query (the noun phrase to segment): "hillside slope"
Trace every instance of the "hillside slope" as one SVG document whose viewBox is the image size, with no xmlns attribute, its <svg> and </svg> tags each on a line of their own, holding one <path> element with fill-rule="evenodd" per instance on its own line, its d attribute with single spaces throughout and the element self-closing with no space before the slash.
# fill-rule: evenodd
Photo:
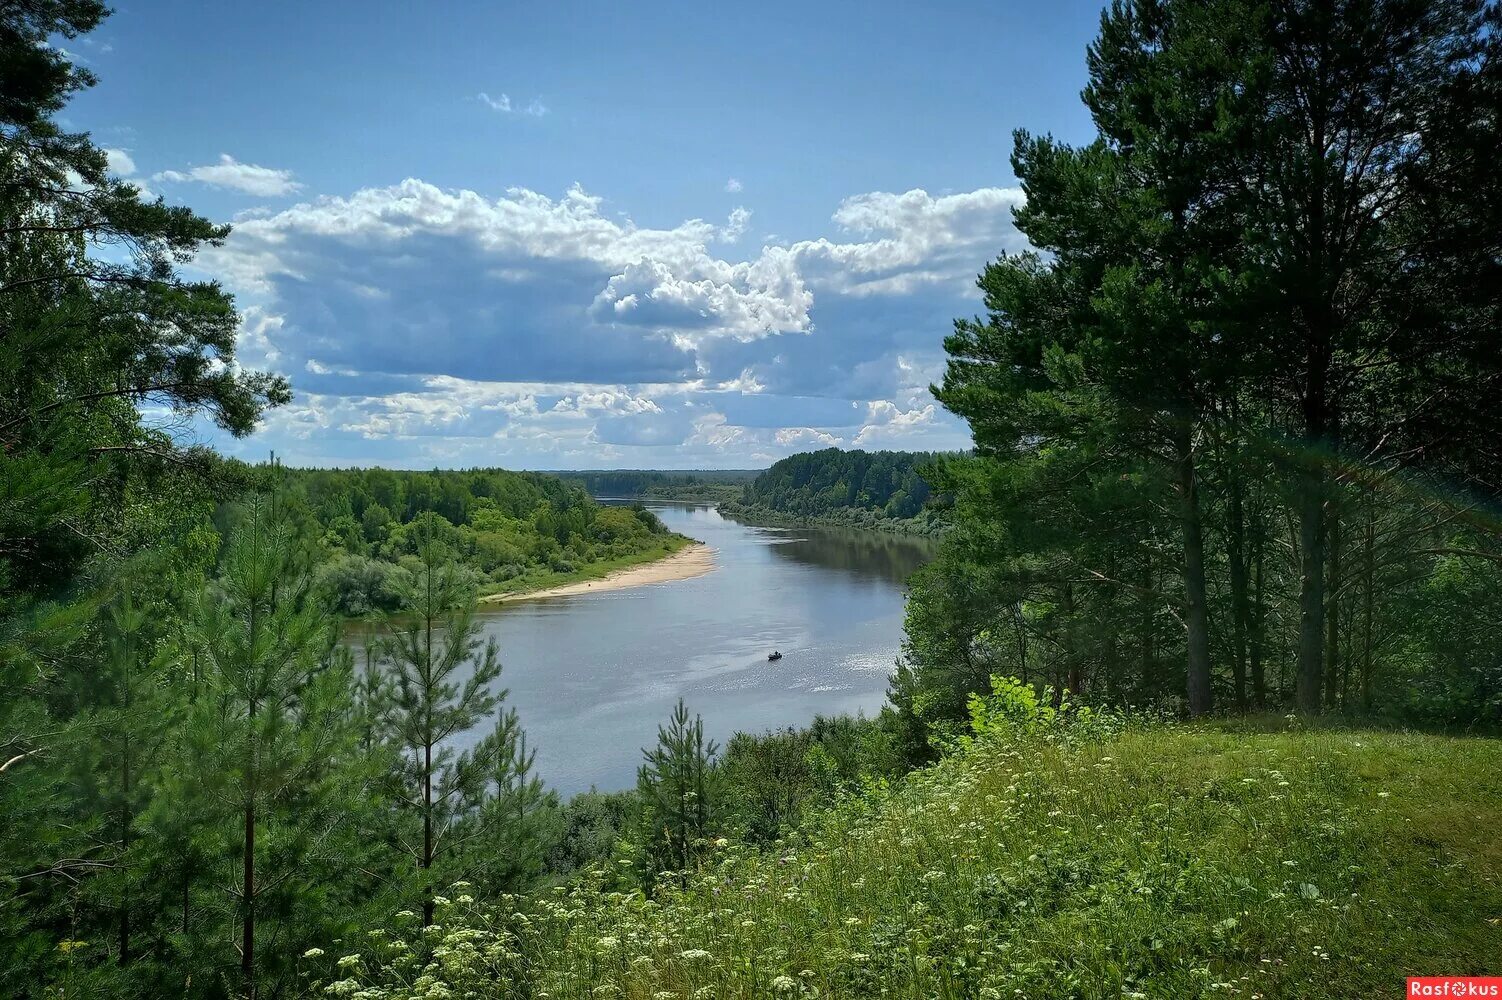
<svg viewBox="0 0 1502 1000">
<path fill-rule="evenodd" d="M 1225 729 L 1158 726 L 1090 740 L 1042 738 L 987 742 L 915 776 L 901 790 L 853 796 L 800 841 L 768 856 L 730 845 L 685 887 L 671 887 L 655 901 L 608 890 L 608 875 L 549 897 L 482 912 L 459 896 L 439 917 L 445 929 L 435 981 L 485 997 L 823 997 L 1131 998 L 1401 996 L 1405 974 L 1502 974 L 1502 742 L 1365 731 L 1232 732 Z M 422 968 L 405 942 L 345 961 L 343 988 L 367 997 L 405 997 Z M 387 966 L 381 950 L 404 956 Z"/>
<path fill-rule="evenodd" d="M 930 508 L 931 490 L 921 471 L 941 456 L 932 453 L 828 449 L 797 454 L 779 461 L 745 485 L 739 498 L 720 504 L 721 512 L 757 523 L 776 524 L 818 522 L 923 534 L 936 533 L 942 526 L 936 511 Z"/>
</svg>

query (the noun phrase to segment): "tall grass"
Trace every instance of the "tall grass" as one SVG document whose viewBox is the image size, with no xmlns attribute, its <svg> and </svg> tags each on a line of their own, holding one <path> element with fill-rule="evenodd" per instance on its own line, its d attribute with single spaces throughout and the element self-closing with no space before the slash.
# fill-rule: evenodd
<svg viewBox="0 0 1502 1000">
<path fill-rule="evenodd" d="M 982 738 L 895 789 L 875 788 L 847 798 L 797 838 L 766 854 L 726 843 L 685 888 L 665 885 L 655 898 L 612 888 L 620 881 L 604 869 L 548 895 L 479 906 L 459 887 L 425 940 L 410 916 L 335 955 L 309 957 L 309 988 L 354 997 L 749 998 L 984 998 L 1397 997 L 1407 974 L 1502 973 L 1502 745 L 1490 740 L 1356 731 L 1228 732 L 1214 728 L 1153 725 L 1092 736 L 1049 731 Z"/>
</svg>

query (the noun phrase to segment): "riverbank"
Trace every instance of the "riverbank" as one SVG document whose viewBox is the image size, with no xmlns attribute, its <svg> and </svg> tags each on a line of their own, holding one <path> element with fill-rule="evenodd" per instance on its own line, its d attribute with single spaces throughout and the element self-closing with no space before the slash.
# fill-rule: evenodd
<svg viewBox="0 0 1502 1000">
<path fill-rule="evenodd" d="M 845 528 L 921 537 L 939 537 L 947 525 L 941 518 L 926 512 L 915 518 L 897 519 L 884 517 L 876 511 L 854 508 L 842 508 L 839 513 L 813 516 L 792 515 L 761 505 L 749 505 L 735 501 L 723 501 L 716 506 L 719 514 L 746 524 L 765 527 L 812 527 Z"/>
<path fill-rule="evenodd" d="M 689 579 L 707 574 L 715 569 L 714 549 L 699 541 L 675 536 L 682 541 L 663 552 L 648 553 L 607 564 L 599 564 L 584 568 L 585 578 L 580 579 L 580 573 L 557 574 L 557 581 L 531 580 L 526 587 L 480 596 L 479 603 L 488 604 L 597 593 Z"/>
</svg>

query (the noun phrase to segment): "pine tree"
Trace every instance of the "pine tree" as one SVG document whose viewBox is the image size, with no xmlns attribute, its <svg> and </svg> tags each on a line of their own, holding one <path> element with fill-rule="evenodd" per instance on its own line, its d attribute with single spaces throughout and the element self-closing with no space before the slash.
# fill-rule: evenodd
<svg viewBox="0 0 1502 1000">
<path fill-rule="evenodd" d="M 131 570 L 125 571 L 117 586 L 118 593 L 107 609 L 107 667 L 96 681 L 104 700 L 89 723 L 99 809 L 104 819 L 103 840 L 110 845 L 110 869 L 96 889 L 103 892 L 115 913 L 114 960 L 122 968 L 132 961 L 133 912 L 142 883 L 142 860 L 149 851 L 136 844 L 138 820 L 150 804 L 170 726 L 180 720 L 165 682 L 167 657 L 155 649 L 148 626 L 151 608 L 139 604 Z M 147 913 L 143 922 L 151 924 L 155 914 Z"/>
<path fill-rule="evenodd" d="M 461 876 L 460 857 L 484 830 L 477 821 L 496 747 L 484 741 L 473 751 L 459 753 L 452 743 L 495 711 L 503 696 L 490 689 L 502 671 L 495 639 L 481 640 L 481 625 L 473 618 L 473 587 L 436 535 L 435 514 L 422 517 L 419 565 L 407 596 L 408 609 L 401 618 L 391 618 L 382 658 L 395 681 L 390 723 L 401 752 L 399 804 L 411 820 L 399 832 L 398 847 L 413 866 L 421 898 L 424 926 L 433 923 L 435 885 Z"/>
<path fill-rule="evenodd" d="M 514 708 L 500 714 L 483 750 L 477 754 L 488 762 L 489 768 L 479 821 L 485 831 L 478 841 L 472 875 L 489 894 L 517 891 L 542 872 L 545 853 L 553 839 L 558 820 L 558 796 L 546 790 L 541 779 L 534 773 L 535 751 L 527 747 L 526 735 Z"/>
<path fill-rule="evenodd" d="M 686 885 L 689 872 L 711 837 L 718 821 L 714 790 L 717 775 L 713 761 L 719 746 L 705 739 L 702 716 L 691 717 L 681 697 L 666 725 L 659 726 L 657 746 L 643 751 L 644 761 L 637 775 L 646 866 L 651 874 L 672 872 Z"/>
<path fill-rule="evenodd" d="M 1254 45 L 1267 70 L 1251 92 L 1261 112 L 1253 142 L 1229 183 L 1257 178 L 1247 210 L 1258 260 L 1244 305 L 1259 319 L 1276 404 L 1288 414 L 1295 446 L 1283 463 L 1296 481 L 1299 566 L 1298 708 L 1317 713 L 1326 700 L 1327 611 L 1338 592 L 1329 579 L 1339 566 L 1338 512 L 1343 452 L 1374 468 L 1431 467 L 1452 447 L 1429 436 L 1440 414 L 1480 431 L 1496 409 L 1480 403 L 1482 385 L 1495 385 L 1495 332 L 1471 306 L 1454 313 L 1433 306 L 1457 299 L 1448 286 L 1468 279 L 1456 260 L 1487 260 L 1495 277 L 1497 237 L 1465 228 L 1487 215 L 1488 183 L 1471 188 L 1468 207 L 1424 197 L 1474 182 L 1473 153 L 1496 148 L 1496 112 L 1485 91 L 1465 84 L 1495 70 L 1495 10 L 1481 0 L 1290 2 L 1269 5 L 1258 22 Z M 1457 208 L 1474 222 L 1452 223 Z M 1440 234 L 1460 235 L 1458 247 Z M 1462 148 L 1479 137 L 1481 149 Z"/>
<path fill-rule="evenodd" d="M 286 523 L 274 518 L 271 498 L 253 495 L 245 504 L 242 522 L 230 536 L 219 577 L 198 632 L 204 637 L 204 690 L 196 705 L 184 755 L 197 763 L 198 782 L 218 808 L 214 817 L 237 872 L 226 919 L 238 928 L 238 991 L 248 999 L 257 996 L 263 974 L 286 975 L 286 959 L 297 946 L 294 922 L 310 915 L 297 913 L 296 896 L 312 892 L 310 871 L 344 814 L 336 762 L 354 743 L 349 657 L 332 656 L 335 623 L 310 599 L 308 574 L 300 562 L 297 541 Z M 257 936 L 264 913 L 278 935 L 278 954 L 262 958 Z"/>
</svg>

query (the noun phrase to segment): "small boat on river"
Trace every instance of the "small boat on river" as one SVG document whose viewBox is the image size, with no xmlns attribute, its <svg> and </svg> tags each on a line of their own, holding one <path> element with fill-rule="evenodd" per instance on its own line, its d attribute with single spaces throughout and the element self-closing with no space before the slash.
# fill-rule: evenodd
<svg viewBox="0 0 1502 1000">
<path fill-rule="evenodd" d="M 776 661 L 781 659 L 783 655 L 778 651 L 774 651 L 767 656 L 768 661 Z"/>
</svg>

